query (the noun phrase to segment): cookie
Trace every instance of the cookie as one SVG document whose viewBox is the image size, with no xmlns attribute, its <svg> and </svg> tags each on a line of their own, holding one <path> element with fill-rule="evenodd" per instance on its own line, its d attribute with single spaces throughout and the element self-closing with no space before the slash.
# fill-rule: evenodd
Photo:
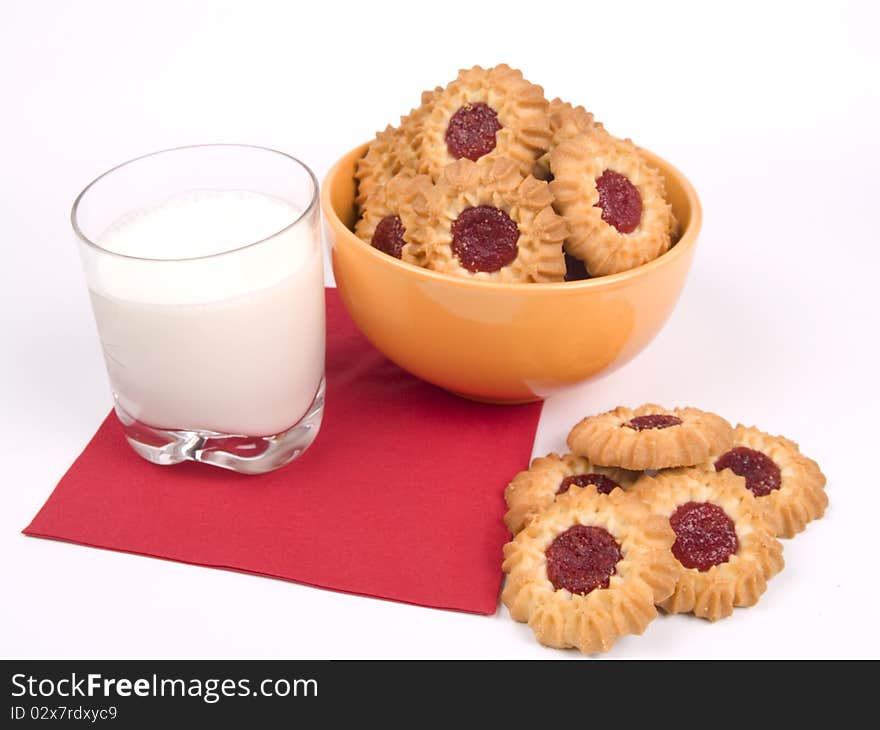
<svg viewBox="0 0 880 730">
<path fill-rule="evenodd" d="M 400 126 L 403 132 L 404 144 L 402 148 L 398 153 L 404 168 L 415 172 L 419 170 L 419 154 L 422 129 L 427 118 L 432 112 L 438 95 L 442 91 L 442 87 L 436 87 L 435 89 L 422 92 L 420 105 L 414 109 L 407 115 L 401 118 Z"/>
<path fill-rule="evenodd" d="M 574 106 L 557 98 L 549 102 L 548 109 L 548 120 L 550 128 L 550 142 L 547 151 L 537 161 L 534 174 L 540 179 L 551 180 L 552 176 L 550 166 L 550 152 L 562 143 L 580 134 L 586 134 L 607 135 L 602 124 L 596 121 L 591 113 L 581 106 Z"/>
<path fill-rule="evenodd" d="M 567 232 L 565 224 L 552 208 L 552 198 L 547 183 L 528 175 L 523 177 L 514 161 L 500 157 L 490 161 L 477 163 L 464 159 L 448 165 L 440 175 L 432 201 L 432 214 L 421 221 L 425 225 L 417 234 L 418 239 L 430 242 L 426 266 L 432 270 L 463 277 L 506 282 L 546 282 L 561 281 L 566 273 L 562 245 Z"/>
<path fill-rule="evenodd" d="M 628 493 L 642 500 L 654 514 L 663 518 L 676 536 L 670 550 L 682 570 L 672 594 L 658 603 L 668 613 L 692 613 L 698 617 L 713 621 L 730 616 L 735 606 L 743 607 L 755 605 L 766 589 L 768 580 L 783 568 L 782 545 L 774 536 L 772 526 L 765 521 L 762 509 L 753 494 L 742 487 L 740 479 L 728 471 L 716 472 L 699 469 L 676 469 L 641 478 Z"/>
<path fill-rule="evenodd" d="M 399 152 L 406 147 L 405 133 L 402 128 L 389 125 L 382 131 L 378 132 L 374 140 L 370 143 L 364 156 L 357 160 L 355 168 L 355 177 L 357 181 L 357 193 L 355 202 L 361 211 L 367 199 L 383 187 L 390 179 L 405 167 Z"/>
<path fill-rule="evenodd" d="M 637 499 L 618 489 L 602 495 L 592 486 L 571 488 L 549 505 L 505 546 L 503 569 L 508 575 L 502 598 L 513 619 L 528 623 L 540 644 L 559 648 L 575 647 L 587 654 L 610 650 L 618 637 L 629 634 L 641 634 L 657 614 L 655 604 L 670 596 L 678 580 L 680 568 L 670 551 L 674 536 L 668 522 L 655 516 Z"/>
<path fill-rule="evenodd" d="M 570 230 L 565 245 L 566 251 L 584 262 L 591 276 L 601 276 L 622 272 L 649 262 L 669 249 L 675 224 L 671 208 L 665 198 L 665 183 L 660 173 L 648 163 L 637 147 L 627 140 L 621 140 L 606 134 L 587 134 L 581 133 L 563 142 L 550 152 L 551 186 L 557 211 L 565 218 Z"/>
<path fill-rule="evenodd" d="M 575 426 L 569 434 L 567 444 L 573 453 L 585 457 L 595 464 L 634 470 L 656 470 L 665 468 L 697 465 L 708 460 L 711 454 L 723 453 L 731 447 L 733 434 L 730 424 L 719 416 L 693 408 L 677 408 L 669 410 L 655 404 L 646 404 L 634 410 L 626 407 L 620 407 L 602 414 L 585 418 Z"/>
<path fill-rule="evenodd" d="M 430 113 L 426 114 L 417 142 L 419 170 L 437 179 L 445 166 L 458 159 L 485 160 L 506 157 L 516 164 L 521 174 L 530 174 L 536 161 L 549 148 L 550 132 L 546 101 L 542 88 L 526 81 L 520 72 L 502 64 L 487 70 L 478 66 L 460 72 L 456 80 L 437 93 L 432 102 Z"/>
<path fill-rule="evenodd" d="M 712 458 L 703 467 L 711 470 L 731 472 L 743 478 L 742 486 L 750 490 L 763 505 L 767 518 L 771 522 L 778 537 L 789 538 L 804 530 L 808 523 L 822 517 L 828 504 L 828 498 L 825 489 L 826 479 L 816 462 L 801 454 L 797 443 L 780 436 L 772 436 L 753 427 L 746 427 L 740 424 L 734 429 L 732 448 Z"/>
<path fill-rule="evenodd" d="M 626 489 L 634 483 L 640 474 L 614 468 L 595 466 L 586 459 L 570 454 L 560 456 L 553 453 L 534 459 L 528 469 L 517 474 L 505 490 L 505 498 L 508 508 L 504 521 L 509 531 L 515 535 L 536 515 L 555 501 L 557 496 L 566 492 L 573 486 L 577 487 L 594 486 L 599 493 L 606 494 L 617 488 Z"/>
<path fill-rule="evenodd" d="M 418 238 L 420 217 L 425 215 L 433 185 L 426 175 L 415 175 L 410 172 L 404 171 L 396 174 L 368 197 L 362 207 L 362 215 L 355 227 L 355 234 L 367 243 L 389 255 L 415 265 L 423 265 L 427 255 L 426 242 Z"/>
<path fill-rule="evenodd" d="M 357 182 L 356 206 L 361 210 L 367 199 L 386 184 L 395 175 L 402 171 L 417 174 L 417 140 L 424 118 L 433 108 L 433 104 L 440 87 L 436 90 L 422 92 L 421 105 L 402 118 L 398 127 L 387 126 L 385 130 L 379 132 L 369 146 L 364 156 L 356 162 L 355 175 Z"/>
</svg>

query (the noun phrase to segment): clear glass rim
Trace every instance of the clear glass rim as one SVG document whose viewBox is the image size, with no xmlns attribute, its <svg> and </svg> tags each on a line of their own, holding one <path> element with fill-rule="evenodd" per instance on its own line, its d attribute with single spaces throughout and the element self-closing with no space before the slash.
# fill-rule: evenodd
<svg viewBox="0 0 880 730">
<path fill-rule="evenodd" d="M 318 180 L 311 168 L 299 159 L 279 150 L 263 146 L 237 143 L 204 143 L 206 144 L 187 145 L 160 150 L 129 159 L 107 170 L 88 183 L 76 197 L 71 208 L 70 219 L 71 225 L 77 237 L 81 242 L 103 254 L 129 260 L 170 263 L 210 259 L 242 251 L 268 241 L 293 228 L 308 216 L 316 208 L 320 196 Z M 288 159 L 307 173 L 312 185 L 312 190 L 309 203 L 297 217 L 282 228 L 263 238 L 228 249 L 205 255 L 170 259 L 133 256 L 116 252 L 103 247 L 87 236 L 81 228 L 78 221 L 78 210 L 83 199 L 94 186 L 109 175 L 125 167 L 142 160 L 169 153 L 206 148 L 233 148 L 255 150 L 271 153 Z"/>
</svg>

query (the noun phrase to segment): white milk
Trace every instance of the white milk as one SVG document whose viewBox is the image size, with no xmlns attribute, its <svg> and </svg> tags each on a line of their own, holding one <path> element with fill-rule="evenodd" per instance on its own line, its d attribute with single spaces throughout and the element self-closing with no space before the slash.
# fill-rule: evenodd
<svg viewBox="0 0 880 730">
<path fill-rule="evenodd" d="M 294 425 L 305 413 L 316 394 L 324 368 L 324 297 L 320 238 L 316 221 L 305 221 L 263 241 L 296 220 L 301 212 L 280 199 L 250 192 L 200 191 L 177 196 L 154 208 L 133 213 L 114 223 L 98 241 L 101 248 L 123 256 L 98 253 L 91 260 L 90 292 L 113 391 L 121 407 L 140 422 L 160 428 L 215 431 L 256 436 L 276 434 Z M 257 241 L 262 243 L 236 251 L 229 250 Z"/>
</svg>

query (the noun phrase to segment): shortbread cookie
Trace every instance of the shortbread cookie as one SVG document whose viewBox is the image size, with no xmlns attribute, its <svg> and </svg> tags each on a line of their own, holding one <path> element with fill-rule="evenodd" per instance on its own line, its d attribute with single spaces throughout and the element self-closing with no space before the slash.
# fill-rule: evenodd
<svg viewBox="0 0 880 730">
<path fill-rule="evenodd" d="M 556 146 L 579 134 L 590 133 L 606 134 L 603 125 L 595 120 L 594 115 L 581 106 L 574 106 L 557 98 L 548 103 L 548 117 L 551 135 L 551 148 Z"/>
<path fill-rule="evenodd" d="M 547 151 L 537 161 L 534 174 L 540 179 L 552 180 L 550 165 L 550 152 L 562 143 L 580 134 L 595 135 L 607 135 L 602 124 L 596 121 L 591 113 L 581 106 L 576 107 L 557 98 L 548 103 L 548 118 L 550 129 L 550 142 Z"/>
<path fill-rule="evenodd" d="M 681 570 L 669 551 L 675 537 L 665 520 L 654 517 L 641 502 L 619 489 L 601 495 L 593 486 L 573 487 L 562 494 L 505 546 L 503 569 L 508 575 L 502 598 L 514 620 L 528 623 L 541 644 L 559 648 L 576 647 L 586 654 L 609 650 L 618 637 L 628 634 L 641 634 L 657 614 L 655 604 L 671 595 Z"/>
<path fill-rule="evenodd" d="M 693 408 L 677 408 L 669 410 L 655 404 L 646 404 L 634 410 L 626 407 L 620 407 L 602 414 L 585 418 L 575 426 L 569 434 L 567 443 L 571 452 L 585 457 L 595 464 L 634 470 L 654 470 L 673 467 L 692 466 L 705 462 L 711 454 L 721 453 L 729 449 L 732 442 L 732 429 L 729 423 L 719 416 Z"/>
<path fill-rule="evenodd" d="M 665 183 L 659 172 L 648 163 L 636 146 L 627 140 L 620 140 L 605 134 L 578 134 L 553 149 L 550 156 L 550 166 L 554 179 L 550 184 L 556 203 L 556 208 L 569 224 L 570 233 L 565 244 L 567 252 L 584 261 L 591 276 L 601 276 L 621 272 L 649 262 L 669 249 L 674 222 L 672 211 L 665 198 Z"/>
<path fill-rule="evenodd" d="M 550 159 L 551 151 L 564 142 L 580 134 L 608 136 L 602 124 L 594 119 L 593 115 L 581 106 L 574 106 L 557 98 L 549 102 L 548 115 L 550 124 L 551 138 L 549 149 L 536 163 L 534 175 L 540 179 L 553 180 L 552 170 L 550 168 Z M 565 252 L 566 268 L 565 281 L 577 281 L 592 278 L 584 261 L 567 251 Z"/>
<path fill-rule="evenodd" d="M 745 485 L 763 505 L 768 520 L 772 522 L 777 536 L 789 539 L 804 530 L 809 522 L 822 517 L 828 504 L 828 499 L 825 489 L 826 479 L 816 462 L 801 454 L 797 444 L 781 436 L 772 436 L 753 427 L 746 427 L 740 424 L 734 429 L 732 448 L 711 459 L 704 467 L 718 471 L 729 470 L 743 478 Z"/>
<path fill-rule="evenodd" d="M 401 119 L 400 127 L 403 133 L 403 145 L 397 152 L 402 165 L 402 169 L 416 172 L 419 168 L 419 156 L 422 130 L 426 119 L 432 113 L 437 96 L 442 91 L 442 87 L 437 87 L 433 90 L 421 92 L 421 104 Z"/>
<path fill-rule="evenodd" d="M 355 168 L 355 175 L 357 182 L 357 193 L 355 201 L 360 210 L 368 198 L 381 188 L 395 175 L 402 170 L 404 165 L 399 152 L 407 147 L 404 130 L 400 127 L 389 126 L 377 134 L 375 139 L 370 143 L 364 156 L 357 161 Z"/>
<path fill-rule="evenodd" d="M 674 593 L 659 604 L 668 613 L 689 613 L 713 621 L 732 615 L 734 606 L 744 607 L 755 605 L 766 589 L 767 581 L 783 568 L 782 545 L 773 535 L 772 527 L 763 519 L 763 511 L 752 494 L 741 486 L 739 479 L 727 471 L 716 473 L 699 469 L 677 469 L 641 478 L 628 493 L 643 500 L 654 514 L 665 518 L 676 536 L 671 551 L 682 569 Z"/>
<path fill-rule="evenodd" d="M 476 163 L 464 158 L 445 167 L 437 183 L 431 216 L 423 221 L 425 227 L 417 233 L 418 239 L 430 242 L 426 266 L 432 270 L 464 277 L 507 282 L 544 282 L 561 281 L 566 273 L 562 244 L 567 231 L 564 221 L 552 210 L 552 198 L 547 183 L 521 174 L 513 161 L 499 157 L 492 161 Z"/>
<path fill-rule="evenodd" d="M 393 176 L 402 171 L 408 171 L 415 174 L 417 168 L 418 144 L 419 134 L 425 117 L 431 112 L 436 95 L 441 90 L 439 86 L 435 90 L 422 92 L 421 105 L 402 118 L 398 127 L 387 126 L 385 130 L 379 132 L 369 146 L 364 156 L 356 162 L 355 176 L 358 183 L 356 201 L 358 208 L 362 208 L 368 198 L 383 187 Z"/>
<path fill-rule="evenodd" d="M 536 160 L 547 150 L 550 137 L 547 103 L 542 88 L 526 81 L 520 72 L 503 64 L 487 70 L 479 67 L 461 71 L 456 79 L 434 97 L 430 114 L 426 115 L 419 138 L 419 169 L 436 179 L 446 165 L 458 159 L 489 160 L 504 156 L 513 160 L 522 174 L 531 173 Z"/>
<path fill-rule="evenodd" d="M 572 486 L 581 487 L 593 485 L 599 493 L 606 494 L 617 488 L 626 489 L 634 483 L 640 474 L 620 469 L 596 466 L 584 458 L 569 454 L 561 456 L 551 452 L 548 456 L 535 458 L 528 469 L 517 474 L 505 490 L 505 498 L 508 508 L 504 521 L 510 533 L 516 534 L 536 515 Z"/>
<path fill-rule="evenodd" d="M 426 242 L 418 237 L 423 227 L 419 223 L 420 218 L 427 214 L 428 203 L 433 187 L 430 177 L 403 171 L 394 176 L 383 186 L 368 197 L 362 208 L 362 216 L 358 221 L 355 228 L 356 235 L 367 243 L 389 255 L 415 265 L 423 265 L 427 257 Z"/>
</svg>

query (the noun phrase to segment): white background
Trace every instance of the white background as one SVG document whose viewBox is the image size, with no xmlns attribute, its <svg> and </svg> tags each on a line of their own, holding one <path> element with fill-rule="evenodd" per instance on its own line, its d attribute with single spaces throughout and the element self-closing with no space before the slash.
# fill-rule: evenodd
<svg viewBox="0 0 880 730">
<path fill-rule="evenodd" d="M 0 263 L 0 483 L 0 652 L 3 656 L 496 657 L 576 657 L 540 647 L 501 607 L 494 618 L 438 611 L 332 593 L 289 583 L 24 537 L 19 534 L 109 410 L 108 386 L 67 212 L 77 191 L 96 174 L 127 158 L 166 147 L 217 140 L 273 146 L 304 158 L 321 178 L 333 160 L 417 103 L 421 89 L 448 82 L 460 67 L 508 61 L 553 95 L 586 105 L 612 132 L 633 139 L 671 161 L 688 175 L 703 198 L 705 222 L 694 268 L 677 310 L 663 332 L 637 360 L 609 377 L 554 398 L 545 407 L 534 453 L 562 448 L 569 425 L 585 414 L 644 401 L 695 405 L 796 440 L 827 472 L 831 507 L 826 517 L 785 546 L 786 566 L 757 606 L 714 625 L 685 616 L 659 618 L 642 637 L 620 640 L 612 657 L 878 657 L 878 532 L 880 525 L 877 287 L 880 160 L 876 33 L 880 17 L 870 3 L 735 3 L 722 12 L 712 3 L 510 2 L 356 3 L 27 2 L 6 3 L 0 30 L 0 217 L 3 245 Z"/>
</svg>

